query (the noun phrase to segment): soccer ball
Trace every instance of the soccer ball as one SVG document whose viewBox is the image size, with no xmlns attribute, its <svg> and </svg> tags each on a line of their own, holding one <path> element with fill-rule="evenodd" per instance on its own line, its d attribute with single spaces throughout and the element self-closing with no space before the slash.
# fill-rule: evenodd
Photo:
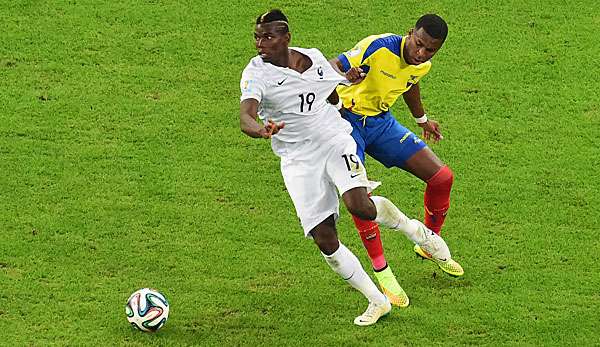
<svg viewBox="0 0 600 347">
<path fill-rule="evenodd" d="M 125 307 L 127 319 L 132 325 L 142 331 L 149 332 L 154 332 L 161 328 L 167 320 L 169 313 L 169 305 L 164 295 L 154 289 L 144 288 L 136 291 L 130 296 Z"/>
</svg>

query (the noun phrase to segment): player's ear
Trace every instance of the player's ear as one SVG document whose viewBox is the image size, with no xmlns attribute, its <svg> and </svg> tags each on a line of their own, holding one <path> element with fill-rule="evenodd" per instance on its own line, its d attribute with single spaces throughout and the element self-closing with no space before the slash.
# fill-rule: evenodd
<svg viewBox="0 0 600 347">
<path fill-rule="evenodd" d="M 288 44 L 291 42 L 291 34 L 292 33 L 288 32 L 286 34 L 286 40 Z"/>
<path fill-rule="evenodd" d="M 408 33 L 409 36 L 412 36 L 414 32 L 414 28 L 411 28 Z"/>
</svg>

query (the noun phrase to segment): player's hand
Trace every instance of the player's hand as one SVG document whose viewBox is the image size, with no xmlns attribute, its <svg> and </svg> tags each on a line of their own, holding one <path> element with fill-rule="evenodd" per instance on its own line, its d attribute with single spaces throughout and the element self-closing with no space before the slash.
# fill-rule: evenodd
<svg viewBox="0 0 600 347">
<path fill-rule="evenodd" d="M 279 132 L 280 130 L 284 128 L 285 124 L 284 122 L 276 123 L 271 120 L 268 120 L 266 125 L 262 128 L 259 131 L 260 136 L 263 138 L 268 139 Z"/>
<path fill-rule="evenodd" d="M 443 135 L 441 133 L 439 129 L 439 124 L 437 121 L 429 119 L 426 123 L 417 124 L 423 129 L 423 137 L 427 140 L 429 140 L 433 139 L 434 143 L 436 143 L 443 139 Z"/>
<path fill-rule="evenodd" d="M 360 67 L 351 67 L 345 74 L 346 79 L 353 84 L 356 84 L 362 82 L 366 77 L 366 72 Z"/>
</svg>

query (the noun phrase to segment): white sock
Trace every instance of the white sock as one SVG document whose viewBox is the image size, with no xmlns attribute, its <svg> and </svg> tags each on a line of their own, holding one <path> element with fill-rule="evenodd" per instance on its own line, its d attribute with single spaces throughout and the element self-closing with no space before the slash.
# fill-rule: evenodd
<svg viewBox="0 0 600 347">
<path fill-rule="evenodd" d="M 379 290 L 365 271 L 357 257 L 347 248 L 340 242 L 338 250 L 329 256 L 322 253 L 329 266 L 354 288 L 363 294 L 369 301 L 378 304 L 383 304 L 387 299 Z"/>
<path fill-rule="evenodd" d="M 407 238 L 419 245 L 426 241 L 426 236 L 423 231 L 424 225 L 419 221 L 414 219 L 410 219 L 403 213 L 389 200 L 380 196 L 372 196 L 371 199 L 375 204 L 377 211 L 377 216 L 375 220 L 378 223 L 390 228 L 398 230 L 403 232 Z"/>
<path fill-rule="evenodd" d="M 414 219 L 410 219 L 403 213 L 390 201 L 384 197 L 374 196 L 370 198 L 376 206 L 377 212 L 376 222 L 396 230 L 402 231 L 406 237 L 430 253 L 434 258 L 441 259 L 450 259 L 451 255 L 448 247 L 444 240 L 439 236 L 435 234 L 424 225 L 421 221 Z"/>
</svg>

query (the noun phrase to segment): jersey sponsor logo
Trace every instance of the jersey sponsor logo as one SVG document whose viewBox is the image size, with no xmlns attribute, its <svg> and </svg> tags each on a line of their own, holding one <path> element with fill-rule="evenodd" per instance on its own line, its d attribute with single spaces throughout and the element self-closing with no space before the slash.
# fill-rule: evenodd
<svg viewBox="0 0 600 347">
<path fill-rule="evenodd" d="M 380 70 L 381 73 L 386 76 L 390 78 L 394 79 L 398 78 L 396 76 L 383 70 Z"/>
<path fill-rule="evenodd" d="M 287 79 L 287 77 L 282 80 L 277 82 L 277 83 L 280 87 Z"/>
<path fill-rule="evenodd" d="M 321 66 L 319 66 L 317 70 L 317 74 L 321 77 L 319 78 L 322 79 L 324 78 L 323 70 Z"/>
<path fill-rule="evenodd" d="M 361 174 L 361 172 L 358 173 L 350 174 L 350 178 L 354 178 L 360 176 Z"/>
</svg>

